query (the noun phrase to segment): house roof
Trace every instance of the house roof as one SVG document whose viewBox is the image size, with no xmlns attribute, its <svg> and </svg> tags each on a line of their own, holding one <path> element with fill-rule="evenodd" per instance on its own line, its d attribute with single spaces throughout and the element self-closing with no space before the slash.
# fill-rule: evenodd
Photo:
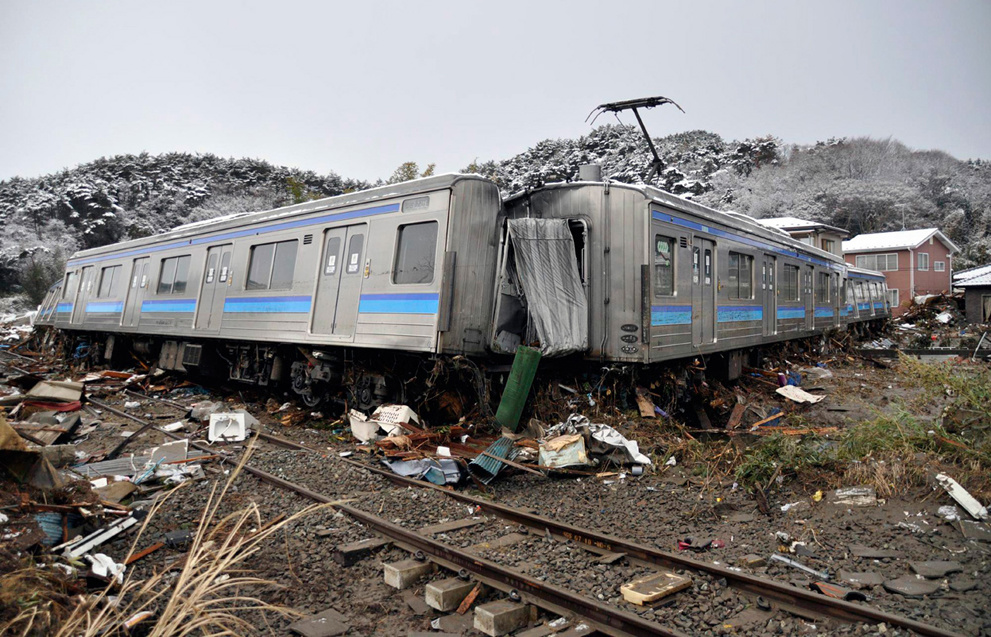
<svg viewBox="0 0 991 637">
<path fill-rule="evenodd" d="M 991 265 L 984 265 L 953 273 L 953 286 L 958 287 L 991 285 Z"/>
<path fill-rule="evenodd" d="M 966 288 L 964 287 L 991 286 L 991 272 L 989 272 L 984 274 L 962 280 L 953 280 L 953 287 Z"/>
<path fill-rule="evenodd" d="M 953 273 L 953 281 L 961 281 L 991 273 L 991 264 L 984 265 L 957 271 Z"/>
<path fill-rule="evenodd" d="M 844 236 L 849 236 L 849 231 L 845 229 L 809 220 L 793 217 L 779 217 L 775 218 L 766 218 L 756 220 L 761 224 L 770 227 L 786 231 L 811 230 L 821 229 L 828 230 L 838 233 Z"/>
<path fill-rule="evenodd" d="M 868 252 L 883 250 L 914 249 L 934 236 L 950 249 L 950 253 L 959 252 L 959 248 L 938 229 L 933 228 L 908 230 L 892 232 L 862 234 L 843 242 L 842 249 L 845 253 Z"/>
</svg>

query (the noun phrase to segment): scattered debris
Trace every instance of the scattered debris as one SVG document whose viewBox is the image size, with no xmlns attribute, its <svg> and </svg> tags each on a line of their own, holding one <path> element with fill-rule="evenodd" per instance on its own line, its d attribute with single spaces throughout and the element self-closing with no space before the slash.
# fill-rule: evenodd
<svg viewBox="0 0 991 637">
<path fill-rule="evenodd" d="M 889 592 L 906 596 L 912 598 L 919 598 L 933 594 L 940 590 L 941 586 L 939 582 L 928 580 L 915 575 L 904 575 L 898 578 L 884 581 L 883 588 Z"/>
<path fill-rule="evenodd" d="M 382 405 L 375 410 L 370 418 L 361 412 L 353 409 L 349 413 L 349 418 L 352 435 L 361 442 L 371 442 L 379 439 L 384 436 L 395 436 L 410 432 L 402 425 L 419 424 L 420 420 L 413 410 L 403 405 Z"/>
<path fill-rule="evenodd" d="M 813 395 L 802 389 L 794 385 L 786 385 L 777 389 L 776 393 L 789 399 L 797 403 L 805 403 L 814 404 L 824 400 L 825 396 L 819 396 Z"/>
<path fill-rule="evenodd" d="M 670 571 L 663 571 L 645 576 L 621 585 L 620 591 L 626 601 L 633 604 L 641 606 L 651 603 L 690 587 L 693 579 L 685 575 L 680 575 Z"/>
<path fill-rule="evenodd" d="M 961 506 L 972 516 L 978 520 L 988 520 L 988 510 L 976 500 L 971 494 L 952 478 L 943 474 L 938 474 L 935 479 L 947 492 Z"/>
<path fill-rule="evenodd" d="M 876 490 L 872 487 L 850 487 L 838 489 L 834 492 L 833 502 L 839 505 L 865 507 L 866 506 L 875 506 L 877 502 Z"/>
<path fill-rule="evenodd" d="M 828 581 L 832 579 L 828 571 L 818 571 L 801 563 L 779 554 L 772 554 L 770 560 L 782 563 L 796 569 L 800 570 L 816 577 L 821 580 Z"/>
<path fill-rule="evenodd" d="M 213 442 L 237 442 L 244 441 L 250 433 L 250 427 L 247 421 L 247 413 L 227 412 L 229 413 L 211 413 L 209 419 L 208 441 Z"/>
</svg>

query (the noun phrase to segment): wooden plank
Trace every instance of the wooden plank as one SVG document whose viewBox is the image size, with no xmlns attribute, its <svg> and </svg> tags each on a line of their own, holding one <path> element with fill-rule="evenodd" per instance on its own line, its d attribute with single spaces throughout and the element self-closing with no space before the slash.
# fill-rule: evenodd
<svg viewBox="0 0 991 637">
<path fill-rule="evenodd" d="M 728 421 L 726 425 L 726 429 L 734 429 L 739 426 L 746 409 L 746 403 L 739 402 L 733 407 Z"/>
<path fill-rule="evenodd" d="M 636 401 L 642 418 L 656 418 L 655 407 L 653 403 L 647 395 L 647 390 L 637 386 L 635 395 Z"/>
</svg>

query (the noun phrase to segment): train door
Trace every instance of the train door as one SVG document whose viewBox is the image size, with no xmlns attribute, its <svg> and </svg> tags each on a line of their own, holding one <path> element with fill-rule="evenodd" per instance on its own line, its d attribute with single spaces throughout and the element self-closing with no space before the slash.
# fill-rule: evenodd
<svg viewBox="0 0 991 637">
<path fill-rule="evenodd" d="M 841 325 L 841 313 L 840 309 L 843 302 L 841 298 L 841 285 L 839 273 L 832 273 L 830 277 L 832 288 L 832 293 L 830 297 L 832 301 L 833 315 L 833 324 L 835 328 Z"/>
<path fill-rule="evenodd" d="M 363 271 L 363 257 L 368 224 L 359 224 L 351 226 L 329 229 L 324 234 L 323 253 L 317 286 L 311 330 L 315 334 L 319 334 L 349 337 L 353 335 L 358 309 Z"/>
<path fill-rule="evenodd" d="M 769 255 L 764 255 L 762 270 L 763 318 L 763 335 L 770 336 L 777 333 L 777 320 L 776 261 L 776 257 Z"/>
<path fill-rule="evenodd" d="M 806 266 L 804 275 L 805 299 L 805 330 L 814 330 L 815 310 L 814 277 L 814 270 L 813 266 Z"/>
<path fill-rule="evenodd" d="M 93 287 L 93 279 L 95 275 L 95 270 L 93 266 L 85 266 L 82 270 L 79 287 L 74 302 L 71 320 L 71 324 L 76 325 L 83 323 L 86 311 L 85 307 Z"/>
<path fill-rule="evenodd" d="M 147 290 L 149 275 L 149 257 L 133 259 L 130 283 L 127 293 L 121 325 L 125 327 L 136 327 L 140 317 L 141 305 Z"/>
<path fill-rule="evenodd" d="M 228 287 L 232 281 L 231 265 L 233 248 L 232 243 L 208 247 L 207 256 L 196 314 L 195 329 L 218 332 L 221 326 Z"/>
<path fill-rule="evenodd" d="M 714 274 L 715 270 L 715 250 L 713 241 L 696 237 L 693 242 L 693 264 L 692 323 L 693 345 L 709 344 L 715 342 L 715 323 L 716 319 Z M 694 276 L 697 271 L 701 276 Z"/>
</svg>

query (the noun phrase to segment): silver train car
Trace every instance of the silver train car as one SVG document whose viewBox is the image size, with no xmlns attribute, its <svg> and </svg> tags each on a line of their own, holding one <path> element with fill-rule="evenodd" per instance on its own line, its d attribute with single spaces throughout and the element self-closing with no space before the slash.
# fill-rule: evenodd
<svg viewBox="0 0 991 637">
<path fill-rule="evenodd" d="M 565 303 L 557 297 L 546 300 L 554 315 L 570 316 L 570 355 L 598 362 L 644 364 L 715 353 L 737 358 L 745 349 L 889 317 L 884 275 L 847 266 L 839 257 L 805 245 L 744 215 L 719 212 L 648 186 L 633 186 L 602 181 L 552 184 L 503 200 L 494 181 L 472 175 L 442 175 L 276 209 L 181 226 L 163 234 L 79 252 L 68 261 L 65 275 L 43 301 L 37 321 L 82 339 L 108 356 L 123 346 L 157 357 L 160 368 L 202 372 L 207 365 L 224 367 L 230 378 L 263 385 L 286 378 L 309 405 L 365 357 L 408 355 L 461 355 L 488 362 L 512 353 L 519 342 L 534 342 L 534 312 L 540 310 L 542 290 L 559 293 L 540 271 L 526 273 L 521 265 L 525 240 L 539 260 L 542 248 L 565 245 L 573 263 L 555 265 L 578 291 Z M 387 393 L 383 379 L 375 375 L 364 379 L 366 404 Z M 520 237 L 520 224 L 553 226 L 559 236 Z"/>
</svg>

